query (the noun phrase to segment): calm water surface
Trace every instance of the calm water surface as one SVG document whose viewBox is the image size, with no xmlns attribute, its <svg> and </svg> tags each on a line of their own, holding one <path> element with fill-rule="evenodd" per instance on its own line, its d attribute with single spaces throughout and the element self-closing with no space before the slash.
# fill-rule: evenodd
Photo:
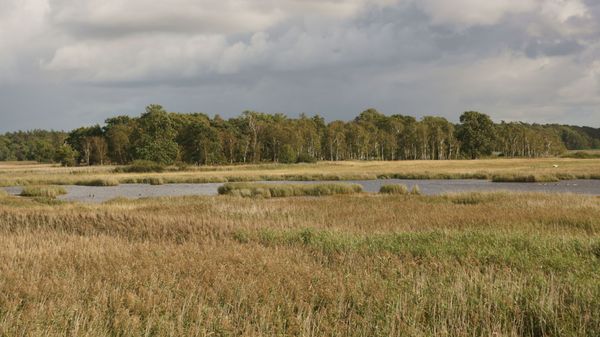
<svg viewBox="0 0 600 337">
<path fill-rule="evenodd" d="M 345 181 L 344 182 L 361 184 L 365 192 L 378 192 L 380 187 L 385 184 L 400 183 L 412 188 L 415 184 L 419 186 L 423 194 L 430 195 L 437 195 L 447 193 L 478 191 L 509 191 L 534 192 L 568 193 L 600 195 L 600 180 L 573 180 L 554 183 L 495 183 L 484 180 L 412 180 L 387 179 L 381 180 Z M 69 193 L 58 198 L 67 201 L 92 202 L 102 202 L 119 197 L 130 198 L 137 198 L 171 196 L 200 195 L 208 196 L 217 195 L 217 190 L 221 183 L 209 183 L 205 184 L 168 184 L 155 186 L 143 184 L 126 184 L 110 187 L 64 186 Z M 321 183 L 318 181 L 307 182 L 281 181 L 271 181 L 266 183 L 300 183 L 304 184 Z M 5 188 L 9 193 L 17 195 L 22 191 L 20 187 Z"/>
</svg>

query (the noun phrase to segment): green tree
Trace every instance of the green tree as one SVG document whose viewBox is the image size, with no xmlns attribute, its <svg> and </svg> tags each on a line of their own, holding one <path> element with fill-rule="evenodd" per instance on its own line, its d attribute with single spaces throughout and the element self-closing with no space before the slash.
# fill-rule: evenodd
<svg viewBox="0 0 600 337">
<path fill-rule="evenodd" d="M 144 160 L 148 160 L 167 165 L 174 163 L 178 155 L 178 145 L 175 141 L 176 132 L 169 114 L 159 105 L 151 105 L 146 108 L 146 112 L 139 118 L 136 128 L 132 135 L 135 150 L 134 151 L 135 159 Z"/>
<path fill-rule="evenodd" d="M 77 163 L 77 159 L 79 155 L 69 144 L 64 144 L 57 150 L 55 158 L 55 161 L 60 163 L 61 165 L 66 166 L 75 166 Z"/>
<path fill-rule="evenodd" d="M 492 153 L 495 139 L 495 127 L 493 122 L 488 115 L 473 111 L 464 112 L 460 117 L 461 126 L 458 128 L 457 137 L 461 144 L 462 151 L 471 159 L 475 159 Z"/>
</svg>

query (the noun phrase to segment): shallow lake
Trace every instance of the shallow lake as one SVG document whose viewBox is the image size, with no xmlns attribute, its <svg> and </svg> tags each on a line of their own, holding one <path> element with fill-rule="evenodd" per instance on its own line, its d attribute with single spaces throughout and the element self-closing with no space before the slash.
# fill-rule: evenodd
<svg viewBox="0 0 600 337">
<path fill-rule="evenodd" d="M 424 195 L 436 195 L 440 194 L 476 191 L 510 191 L 533 192 L 568 193 L 600 195 L 600 180 L 572 180 L 553 183 L 496 183 L 484 180 L 412 180 L 386 179 L 381 180 L 345 181 L 344 182 L 361 184 L 365 192 L 378 192 L 380 187 L 385 184 L 400 183 L 412 189 L 413 185 L 418 185 Z M 130 198 L 137 198 L 171 196 L 202 195 L 206 196 L 217 195 L 217 190 L 221 183 L 209 183 L 205 184 L 167 184 L 163 185 L 127 184 L 110 187 L 64 186 L 69 193 L 58 198 L 67 201 L 92 202 L 102 202 L 119 197 Z M 21 191 L 21 187 L 7 187 L 6 191 L 17 196 Z M 307 184 L 320 182 L 271 181 L 265 183 L 298 183 Z"/>
</svg>

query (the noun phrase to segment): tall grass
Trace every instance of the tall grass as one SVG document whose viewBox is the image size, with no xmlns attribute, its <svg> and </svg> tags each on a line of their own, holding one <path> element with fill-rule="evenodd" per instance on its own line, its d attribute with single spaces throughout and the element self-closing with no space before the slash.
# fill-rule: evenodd
<svg viewBox="0 0 600 337">
<path fill-rule="evenodd" d="M 518 182 L 525 183 L 546 182 L 557 182 L 561 180 L 555 175 L 551 175 L 519 174 L 504 174 L 500 175 L 495 175 L 491 178 L 493 182 Z M 567 178 L 567 176 L 563 176 L 563 178 Z"/>
<path fill-rule="evenodd" d="M 406 185 L 400 184 L 389 184 L 385 185 L 381 185 L 379 193 L 386 194 L 406 195 L 410 193 Z"/>
<path fill-rule="evenodd" d="M 52 199 L 58 197 L 58 196 L 67 194 L 67 190 L 60 186 L 26 186 L 21 190 L 20 196 L 29 197 L 33 197 L 48 198 Z"/>
<path fill-rule="evenodd" d="M 168 168 L 163 172 L 127 172 L 128 168 L 100 167 L 86 167 L 66 168 L 43 165 L 4 165 L 0 162 L 0 186 L 31 185 L 66 185 L 101 179 L 113 179 L 121 183 L 144 183 L 150 178 L 160 177 L 166 183 L 226 182 L 292 180 L 312 181 L 321 180 L 331 181 L 354 180 L 368 180 L 388 178 L 407 179 L 491 179 L 495 176 L 540 177 L 554 177 L 551 179 L 600 179 L 599 167 L 600 159 L 542 158 L 538 159 L 499 159 L 447 161 L 406 161 L 384 162 L 353 161 L 345 162 L 321 162 L 313 164 L 255 164 L 223 166 L 190 167 L 183 169 Z"/>
<path fill-rule="evenodd" d="M 137 173 L 146 173 L 153 172 L 160 173 L 165 171 L 166 167 L 164 165 L 151 161 L 141 160 L 137 160 L 129 165 L 116 168 L 114 172 Z"/>
<path fill-rule="evenodd" d="M 344 194 L 352 194 L 362 192 L 362 186 L 358 184 L 349 184 L 343 183 L 327 184 L 323 183 L 317 184 L 269 184 L 247 183 L 228 183 L 218 188 L 218 193 L 222 195 L 228 195 L 246 197 L 261 197 L 265 198 L 278 197 L 309 196 L 324 196 Z"/>
<path fill-rule="evenodd" d="M 16 204 L 0 204 L 0 335 L 15 336 L 261 336 L 600 336 L 600 221 L 600 199 L 592 196 L 506 193 L 469 193 L 452 195 L 399 198 L 393 195 L 354 194 L 316 198 L 251 198 L 185 197 L 136 200 L 116 200 L 102 205 L 45 205 L 32 199 L 14 198 Z"/>
<path fill-rule="evenodd" d="M 98 179 L 82 180 L 81 180 L 74 182 L 75 185 L 86 186 L 107 187 L 112 186 L 116 186 L 120 185 L 119 180 L 111 178 L 96 178 Z"/>
</svg>

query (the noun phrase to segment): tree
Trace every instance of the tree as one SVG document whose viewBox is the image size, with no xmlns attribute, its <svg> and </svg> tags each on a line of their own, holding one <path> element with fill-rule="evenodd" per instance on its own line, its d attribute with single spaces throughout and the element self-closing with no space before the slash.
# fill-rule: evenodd
<svg viewBox="0 0 600 337">
<path fill-rule="evenodd" d="M 104 133 L 108 148 L 108 154 L 112 162 L 123 164 L 130 162 L 133 156 L 130 139 L 133 131 L 135 122 L 129 116 L 118 116 L 106 120 L 106 126 L 104 129 Z"/>
<path fill-rule="evenodd" d="M 158 105 L 151 105 L 146 108 L 146 112 L 142 114 L 138 121 L 137 126 L 132 135 L 134 147 L 134 153 L 135 159 L 148 160 L 167 165 L 174 163 L 178 155 L 178 145 L 175 141 L 176 132 L 173 126 L 172 120 L 162 106 Z"/>
<path fill-rule="evenodd" d="M 61 165 L 66 166 L 75 166 L 77 162 L 77 159 L 79 155 L 69 144 L 63 144 L 58 150 L 56 154 L 55 161 L 59 162 Z"/>
<path fill-rule="evenodd" d="M 470 159 L 475 159 L 485 155 L 490 155 L 493 150 L 493 143 L 495 139 L 495 126 L 491 119 L 488 115 L 473 111 L 469 111 L 462 114 L 460 118 L 461 126 L 458 128 L 457 137 L 461 144 L 461 148 Z"/>
<path fill-rule="evenodd" d="M 184 128 L 180 134 L 179 138 L 182 149 L 182 154 L 183 160 L 199 165 L 208 165 L 218 163 L 222 161 L 222 151 L 220 139 L 217 130 L 211 126 L 208 120 L 196 119 Z"/>
</svg>

